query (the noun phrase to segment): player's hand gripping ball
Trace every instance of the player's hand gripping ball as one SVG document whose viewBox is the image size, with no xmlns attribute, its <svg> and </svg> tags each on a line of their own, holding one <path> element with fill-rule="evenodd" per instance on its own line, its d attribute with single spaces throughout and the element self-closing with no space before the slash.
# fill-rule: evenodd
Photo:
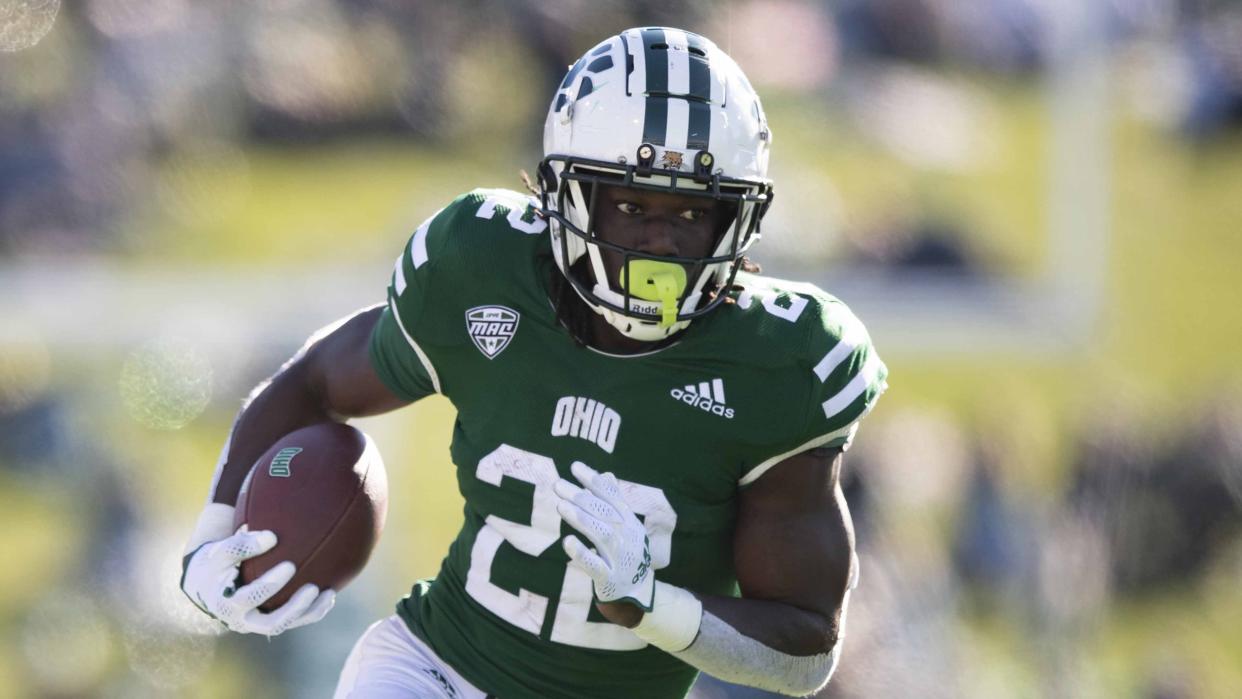
<svg viewBox="0 0 1242 699">
<path fill-rule="evenodd" d="M 225 624 L 231 631 L 272 636 L 322 619 L 334 604 L 335 593 L 362 569 L 381 531 L 386 511 L 386 477 L 381 459 L 371 440 L 353 427 L 330 422 L 298 430 L 281 439 L 253 467 L 244 484 L 236 507 L 209 503 L 199 521 L 208 536 L 184 558 L 181 588 L 201 610 Z"/>
<path fill-rule="evenodd" d="M 238 585 L 246 585 L 290 564 L 295 569 L 281 589 L 258 608 L 267 613 L 285 604 L 307 583 L 323 590 L 339 590 L 362 571 L 381 533 L 387 511 L 387 481 L 383 462 L 372 440 L 359 430 L 341 423 L 321 423 L 292 432 L 277 442 L 257 461 L 242 487 L 235 511 L 235 526 L 252 532 L 273 531 L 277 541 L 270 549 L 241 563 Z"/>
<path fill-rule="evenodd" d="M 282 563 L 248 584 L 237 587 L 240 562 L 270 550 L 276 543 L 276 537 L 271 531 L 251 532 L 243 530 L 219 540 L 208 542 L 198 547 L 185 557 L 181 586 L 186 595 L 203 611 L 236 633 L 255 633 L 274 636 L 290 629 L 316 622 L 323 618 L 333 606 L 335 594 L 331 589 L 322 591 L 314 584 L 306 584 L 284 605 L 268 613 L 259 611 L 258 607 L 278 592 L 294 576 L 295 568 L 292 563 Z"/>
</svg>

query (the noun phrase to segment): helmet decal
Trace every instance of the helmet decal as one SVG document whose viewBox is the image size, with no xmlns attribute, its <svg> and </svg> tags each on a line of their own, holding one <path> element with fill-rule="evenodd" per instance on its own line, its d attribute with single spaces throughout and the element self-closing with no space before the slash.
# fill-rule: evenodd
<svg viewBox="0 0 1242 699">
<path fill-rule="evenodd" d="M 592 76 L 599 76 L 613 67 L 613 58 L 608 55 L 599 56 L 587 62 L 595 54 L 591 54 L 581 58 L 569 69 L 558 90 L 552 111 L 559 114 L 569 105 L 587 97 L 594 91 L 596 84 Z M 574 82 L 581 72 L 583 76 L 578 85 L 576 91 L 573 90 Z M 600 47 L 606 50 L 610 47 L 606 43 Z M 575 93 L 570 97 L 571 91 Z"/>
<path fill-rule="evenodd" d="M 685 144 L 685 150 L 708 150 L 710 145 L 712 89 L 710 58 L 705 40 L 695 34 L 671 28 L 648 28 L 641 31 L 645 69 L 645 83 L 643 91 L 646 96 L 643 132 L 643 141 L 657 145 Z"/>
</svg>

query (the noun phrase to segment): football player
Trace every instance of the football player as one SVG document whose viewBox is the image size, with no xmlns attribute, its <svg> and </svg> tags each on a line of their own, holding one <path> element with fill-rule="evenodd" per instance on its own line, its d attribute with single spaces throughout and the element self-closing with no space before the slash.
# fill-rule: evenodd
<svg viewBox="0 0 1242 699">
<path fill-rule="evenodd" d="M 238 563 L 275 545 L 272 532 L 232 532 L 232 508 L 248 467 L 280 436 L 308 424 L 387 412 L 438 392 L 458 409 L 451 450 L 465 504 L 464 523 L 435 580 L 417 582 L 391 617 L 368 628 L 348 658 L 337 687 L 337 697 L 683 697 L 701 670 L 730 681 L 795 695 L 810 694 L 826 684 L 839 658 L 848 596 L 858 577 L 851 522 L 838 482 L 843 453 L 886 384 L 886 370 L 858 319 L 838 300 L 809 284 L 763 278 L 746 258 L 774 194 L 767 172 L 772 135 L 758 97 L 735 62 L 701 35 L 670 28 L 636 28 L 593 46 L 568 72 L 550 104 L 534 195 L 485 188 L 462 195 L 417 227 L 396 262 L 384 302 L 323 330 L 252 396 L 238 418 L 212 483 L 210 501 L 189 541 L 182 586 L 193 601 L 235 631 L 273 634 L 320 619 L 332 605 L 333 592 L 308 585 L 271 614 L 255 609 L 293 575 L 289 565 L 235 590 Z"/>
</svg>

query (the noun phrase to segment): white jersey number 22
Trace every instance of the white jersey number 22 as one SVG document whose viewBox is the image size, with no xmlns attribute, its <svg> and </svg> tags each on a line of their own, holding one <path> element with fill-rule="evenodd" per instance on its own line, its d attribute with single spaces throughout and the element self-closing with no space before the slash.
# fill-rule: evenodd
<svg viewBox="0 0 1242 699">
<path fill-rule="evenodd" d="M 504 541 L 527 555 L 536 557 L 560 541 L 561 519 L 557 511 L 553 485 L 559 477 L 554 461 L 548 457 L 507 445 L 502 445 L 479 461 L 476 474 L 480 480 L 499 487 L 506 476 L 534 485 L 530 523 L 518 523 L 490 514 L 476 536 L 465 590 L 483 606 L 509 623 L 536 635 L 541 632 L 548 610 L 548 598 L 522 588 L 514 595 L 491 582 L 490 573 L 496 553 Z M 628 629 L 614 624 L 586 620 L 592 604 L 592 584 L 590 578 L 575 567 L 567 565 L 551 632 L 551 640 L 581 647 L 609 650 L 637 650 L 647 645 Z M 676 515 L 662 491 L 656 488 L 619 479 L 624 499 L 634 512 L 642 516 L 650 540 L 653 570 L 669 565 L 672 533 L 676 525 Z"/>
</svg>

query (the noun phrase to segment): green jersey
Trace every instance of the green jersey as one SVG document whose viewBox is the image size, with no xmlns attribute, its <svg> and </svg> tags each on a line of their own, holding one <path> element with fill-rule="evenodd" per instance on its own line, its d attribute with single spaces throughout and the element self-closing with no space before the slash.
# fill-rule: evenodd
<svg viewBox="0 0 1242 699">
<path fill-rule="evenodd" d="M 412 401 L 436 391 L 449 398 L 458 411 L 450 450 L 465 503 L 463 526 L 434 581 L 420 582 L 396 609 L 414 632 L 475 686 L 503 698 L 684 697 L 697 671 L 598 614 L 587 574 L 571 567 L 559 541 L 573 531 L 559 517 L 552 485 L 576 460 L 619 478 L 627 501 L 647 526 L 656 578 L 703 594 L 738 595 L 731 547 L 739 491 L 783 459 L 815 446 L 845 446 L 886 385 L 886 371 L 858 320 L 842 303 L 813 286 L 742 274 L 730 301 L 692 324 L 674 343 L 644 355 L 616 356 L 580 346 L 558 321 L 548 295 L 555 269 L 546 222 L 536 216 L 534 199 L 507 190 L 477 190 L 459 198 L 417 228 L 394 268 L 386 308 L 371 339 L 371 359 L 380 377 L 396 394 Z"/>
</svg>

